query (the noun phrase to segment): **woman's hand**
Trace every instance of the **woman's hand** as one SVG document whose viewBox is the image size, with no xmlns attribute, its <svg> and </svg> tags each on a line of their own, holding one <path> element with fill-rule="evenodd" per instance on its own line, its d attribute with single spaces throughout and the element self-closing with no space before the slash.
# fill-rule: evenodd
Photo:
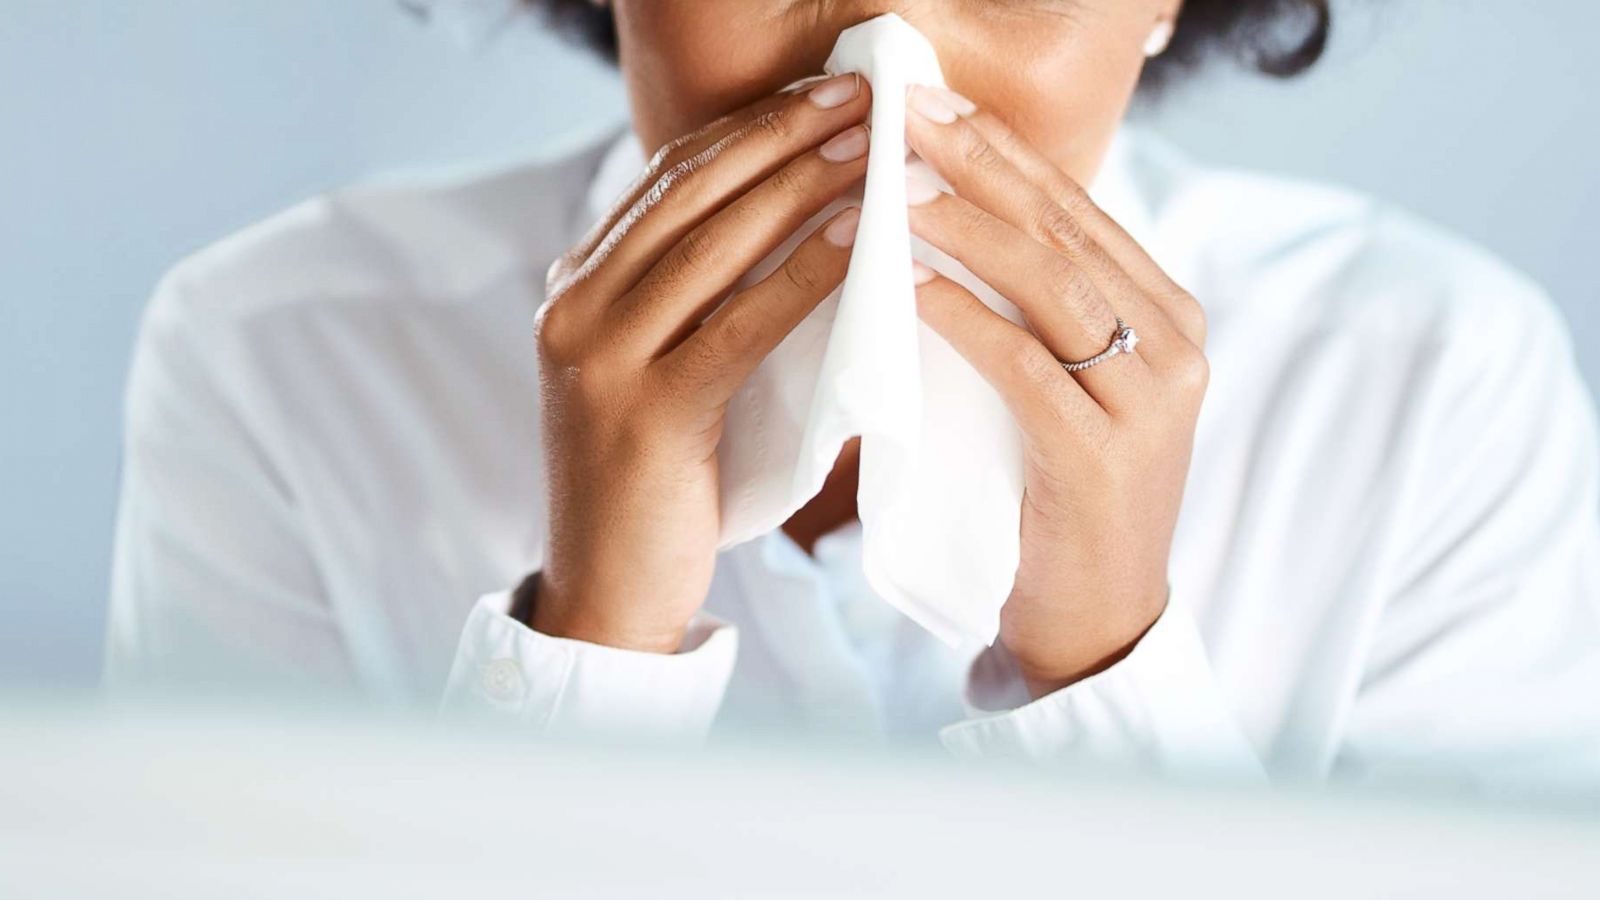
<svg viewBox="0 0 1600 900">
<path fill-rule="evenodd" d="M 1201 309 L 1082 189 L 999 120 L 951 92 L 919 88 L 912 91 L 906 136 L 913 149 L 950 183 L 956 194 L 937 193 L 930 184 L 910 185 L 912 231 L 956 259 L 1021 309 L 1028 327 L 1017 327 L 953 281 L 919 268 L 919 313 L 996 387 L 1024 431 L 1026 464 L 1020 564 L 1012 593 L 1003 609 L 1000 640 L 1017 662 L 1035 698 L 1102 670 L 1126 655 L 1166 607 L 1169 553 L 1209 370 L 1202 349 L 1206 329 Z M 1108 348 L 1119 316 L 1141 336 L 1136 350 L 1071 374 L 1059 362 L 1085 359 Z"/>
<path fill-rule="evenodd" d="M 673 653 L 709 588 L 719 537 L 718 449 L 727 401 L 760 361 L 844 278 L 859 209 L 844 210 L 806 239 L 773 274 L 719 306 L 739 279 L 866 171 L 868 94 L 864 80 L 848 74 L 760 101 L 664 148 L 608 216 L 551 270 L 538 325 L 544 448 L 548 475 L 550 532 L 530 624 L 544 633 L 634 649 Z"/>
</svg>

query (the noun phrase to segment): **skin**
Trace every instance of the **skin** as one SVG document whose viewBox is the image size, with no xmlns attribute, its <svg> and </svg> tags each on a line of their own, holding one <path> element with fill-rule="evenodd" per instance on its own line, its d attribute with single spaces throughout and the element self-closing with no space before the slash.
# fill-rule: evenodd
<svg viewBox="0 0 1600 900">
<path fill-rule="evenodd" d="M 1021 564 L 1002 616 L 999 648 L 1012 656 L 1035 697 L 1102 670 L 1127 654 L 1166 606 L 1168 557 L 1207 376 L 1201 307 L 1085 195 L 1137 84 L 1150 32 L 1180 15 L 1179 0 L 694 0 L 614 0 L 624 75 L 641 141 L 660 150 L 639 180 L 585 239 L 552 268 L 538 333 L 551 525 L 545 568 L 530 583 L 529 623 L 546 633 L 639 650 L 674 653 L 709 587 L 718 535 L 716 450 L 726 403 L 743 378 L 844 277 L 854 213 L 848 210 L 812 235 L 773 276 L 717 306 L 738 278 L 865 172 L 863 130 L 871 89 L 852 75 L 773 93 L 819 69 L 840 29 L 894 10 L 926 34 L 938 50 L 952 91 L 912 90 L 907 143 L 952 185 L 953 195 L 911 186 L 913 231 L 957 259 L 1024 310 L 1027 328 L 1012 325 L 953 282 L 919 268 L 918 313 L 996 387 L 1023 429 L 1026 457 Z M 856 448 L 848 446 L 822 492 L 783 527 L 803 546 L 855 516 Z M 1107 347 L 1118 315 L 1140 331 L 1138 351 L 1074 374 L 1057 360 L 1086 358 Z"/>
</svg>

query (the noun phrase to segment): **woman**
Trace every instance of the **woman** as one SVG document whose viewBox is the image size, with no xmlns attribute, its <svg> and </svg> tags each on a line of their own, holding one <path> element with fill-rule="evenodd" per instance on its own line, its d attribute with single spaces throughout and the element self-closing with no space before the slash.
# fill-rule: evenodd
<svg viewBox="0 0 1600 900">
<path fill-rule="evenodd" d="M 127 453 L 109 644 L 112 682 L 346 691 L 494 715 L 546 735 L 603 733 L 692 742 L 724 728 L 942 744 L 959 755 L 1094 759 L 1166 772 L 1215 771 L 1279 778 L 1465 776 L 1504 786 L 1600 774 L 1600 568 L 1594 419 L 1563 322 L 1539 289 L 1477 250 L 1401 214 L 1332 188 L 1200 167 L 1121 124 L 1132 94 L 1218 45 L 1242 51 L 1267 72 L 1291 75 L 1316 59 L 1330 20 L 1325 0 L 944 0 L 940 2 L 549 0 L 538 4 L 618 59 L 633 103 L 632 130 L 582 152 L 469 183 L 406 190 L 344 191 L 305 204 L 191 259 L 166 278 L 147 315 L 129 390 Z M 995 646 L 947 648 L 874 598 L 860 575 L 854 452 L 846 450 L 822 491 L 769 536 L 719 553 L 715 462 L 724 406 L 745 375 L 843 278 L 856 217 L 848 210 L 814 231 L 774 274 L 716 308 L 727 287 L 863 174 L 870 87 L 854 76 L 809 80 L 844 27 L 897 11 L 935 44 L 953 91 L 912 90 L 907 141 L 954 189 L 912 186 L 911 227 L 1024 309 L 1029 328 L 1011 325 L 943 275 L 919 268 L 918 313 L 1003 396 L 1026 438 L 1021 561 Z M 1143 340 L 1107 359 L 1124 320 Z M 1285 51 L 1280 28 L 1305 29 Z"/>
</svg>

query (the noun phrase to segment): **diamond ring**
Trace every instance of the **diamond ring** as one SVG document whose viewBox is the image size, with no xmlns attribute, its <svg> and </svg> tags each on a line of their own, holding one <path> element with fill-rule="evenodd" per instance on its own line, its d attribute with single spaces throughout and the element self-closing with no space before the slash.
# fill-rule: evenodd
<svg viewBox="0 0 1600 900">
<path fill-rule="evenodd" d="M 1116 331 L 1108 347 L 1103 351 L 1087 359 L 1075 362 L 1060 361 L 1064 369 L 1069 372 L 1080 371 L 1123 353 L 1132 353 L 1139 340 L 1138 336 L 1132 328 L 1126 325 L 1121 318 L 1116 317 Z"/>
</svg>

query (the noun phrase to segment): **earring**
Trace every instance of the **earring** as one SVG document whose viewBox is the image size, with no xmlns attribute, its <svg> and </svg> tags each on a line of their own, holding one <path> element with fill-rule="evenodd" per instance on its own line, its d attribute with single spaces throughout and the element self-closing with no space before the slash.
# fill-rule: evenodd
<svg viewBox="0 0 1600 900">
<path fill-rule="evenodd" d="M 1157 22 L 1152 29 L 1143 47 L 1143 51 L 1146 57 L 1157 57 L 1166 50 L 1174 34 L 1175 28 L 1174 20 L 1169 19 L 1162 19 Z"/>
</svg>

